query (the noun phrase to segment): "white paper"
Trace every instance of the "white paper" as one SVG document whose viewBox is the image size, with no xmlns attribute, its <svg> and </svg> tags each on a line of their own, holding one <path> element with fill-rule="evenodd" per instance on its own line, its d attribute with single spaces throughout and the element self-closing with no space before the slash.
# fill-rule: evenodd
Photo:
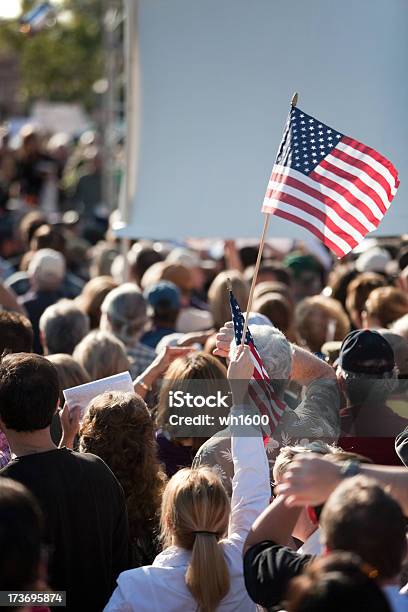
<svg viewBox="0 0 408 612">
<path fill-rule="evenodd" d="M 128 371 L 74 387 L 63 390 L 63 395 L 70 411 L 76 406 L 81 407 L 81 420 L 84 415 L 89 402 L 98 395 L 105 392 L 116 391 L 134 393 L 133 383 L 130 375 Z"/>
</svg>

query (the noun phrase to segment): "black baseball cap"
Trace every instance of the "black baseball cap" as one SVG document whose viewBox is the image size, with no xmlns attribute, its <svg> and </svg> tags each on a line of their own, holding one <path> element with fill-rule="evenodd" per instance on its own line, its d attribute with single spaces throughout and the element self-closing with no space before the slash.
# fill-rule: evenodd
<svg viewBox="0 0 408 612">
<path fill-rule="evenodd" d="M 180 308 L 181 294 L 180 289 L 173 283 L 169 281 L 160 281 L 148 287 L 144 292 L 144 297 L 152 308 L 164 308 L 177 310 Z"/>
<path fill-rule="evenodd" d="M 393 350 L 388 341 L 378 332 L 374 330 L 356 330 L 349 333 L 344 339 L 340 349 L 338 364 L 344 371 L 360 374 L 380 375 L 391 372 L 395 366 L 395 360 Z"/>
</svg>

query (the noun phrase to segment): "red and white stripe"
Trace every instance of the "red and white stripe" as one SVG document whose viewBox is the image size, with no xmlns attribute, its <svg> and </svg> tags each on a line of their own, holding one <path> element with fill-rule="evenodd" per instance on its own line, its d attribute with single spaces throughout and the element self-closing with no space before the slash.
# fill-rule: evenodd
<svg viewBox="0 0 408 612">
<path fill-rule="evenodd" d="M 359 243 L 367 233 L 376 229 L 387 211 L 399 185 L 398 174 L 391 162 L 374 150 L 349 137 L 343 136 L 336 146 L 315 168 L 308 176 L 291 167 L 275 164 L 271 176 L 261 212 L 271 213 L 302 226 L 310 231 L 335 253 L 339 257 L 343 257 Z"/>
<path fill-rule="evenodd" d="M 249 394 L 262 415 L 267 415 L 269 419 L 269 430 L 268 435 L 271 435 L 277 426 L 282 416 L 285 409 L 285 405 L 276 395 L 274 391 L 269 377 L 266 371 L 261 358 L 253 342 L 249 342 L 249 346 L 254 367 L 253 377 L 254 383 L 249 385 Z"/>
</svg>

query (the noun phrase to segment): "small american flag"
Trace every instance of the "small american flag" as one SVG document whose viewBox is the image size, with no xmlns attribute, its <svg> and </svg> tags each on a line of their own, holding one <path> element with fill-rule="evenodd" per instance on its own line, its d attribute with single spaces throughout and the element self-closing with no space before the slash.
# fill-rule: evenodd
<svg viewBox="0 0 408 612">
<path fill-rule="evenodd" d="M 296 107 L 291 108 L 263 204 L 262 212 L 273 214 L 302 226 L 310 231 L 338 256 L 342 257 L 359 244 L 367 233 L 376 229 L 387 211 L 399 185 L 398 174 L 391 162 L 371 148 L 329 127 Z"/>
<path fill-rule="evenodd" d="M 253 374 L 249 386 L 249 395 L 262 415 L 267 415 L 269 420 L 269 426 L 262 426 L 264 434 L 268 437 L 272 435 L 282 416 L 285 409 L 285 404 L 279 400 L 274 391 L 269 377 L 265 369 L 261 358 L 257 350 L 252 336 L 248 327 L 246 334 L 245 342 L 249 347 L 254 367 Z M 239 305 L 231 290 L 229 292 L 230 304 L 236 345 L 240 346 L 242 339 L 244 324 L 244 318 Z"/>
</svg>

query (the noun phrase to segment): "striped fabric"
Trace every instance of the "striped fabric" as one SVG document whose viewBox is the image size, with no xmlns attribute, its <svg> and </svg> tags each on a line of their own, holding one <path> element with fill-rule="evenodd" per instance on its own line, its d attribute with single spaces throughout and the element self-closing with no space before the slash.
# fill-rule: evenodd
<svg viewBox="0 0 408 612">
<path fill-rule="evenodd" d="M 285 128 L 283 137 L 272 172 L 261 212 L 271 213 L 302 226 L 310 231 L 339 257 L 343 257 L 361 241 L 367 233 L 376 229 L 387 211 L 399 185 L 398 174 L 391 162 L 371 148 L 325 125 L 296 107 L 292 107 Z"/>
<path fill-rule="evenodd" d="M 257 350 L 252 336 L 248 327 L 245 342 L 249 347 L 254 368 L 253 374 L 249 386 L 249 394 L 251 398 L 261 415 L 266 415 L 268 418 L 268 425 L 261 425 L 265 442 L 272 435 L 278 424 L 285 410 L 285 405 L 276 395 L 270 379 Z M 244 325 L 244 318 L 238 303 L 231 290 L 229 292 L 230 303 L 234 332 L 235 342 L 238 347 L 241 343 Z"/>
</svg>

